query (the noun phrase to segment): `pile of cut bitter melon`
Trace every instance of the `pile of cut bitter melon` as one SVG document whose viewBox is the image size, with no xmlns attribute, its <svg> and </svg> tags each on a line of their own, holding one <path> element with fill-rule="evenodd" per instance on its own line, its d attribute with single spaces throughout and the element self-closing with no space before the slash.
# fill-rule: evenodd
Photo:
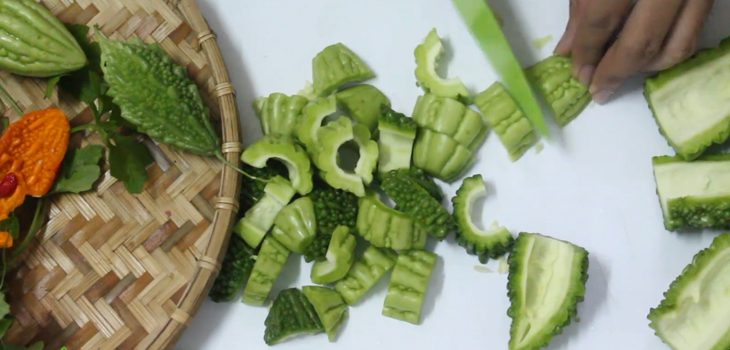
<svg viewBox="0 0 730 350">
<path fill-rule="evenodd" d="M 210 295 L 216 301 L 233 301 L 241 295 L 244 303 L 261 306 L 274 298 L 266 321 L 265 343 L 274 345 L 295 335 L 325 333 L 334 341 L 350 306 L 357 304 L 379 280 L 391 275 L 382 315 L 418 325 L 422 320 L 422 307 L 438 257 L 428 250 L 428 240 L 441 241 L 455 233 L 457 243 L 483 263 L 510 253 L 508 294 L 513 302 L 507 314 L 512 318 L 510 349 L 535 349 L 545 345 L 576 316 L 577 304 L 584 299 L 589 253 L 577 245 L 539 234 L 521 233 L 515 238 L 509 230 L 496 224 L 482 230 L 472 217 L 476 202 L 488 194 L 481 175 L 467 176 L 453 199 L 453 213 L 446 210 L 443 193 L 433 178 L 449 182 L 465 177 L 490 130 L 494 130 L 514 162 L 538 142 L 537 132 L 501 83 L 496 83 L 474 97 L 459 79 L 445 79 L 436 74 L 439 57 L 444 53 L 441 39 L 434 29 L 415 50 L 417 84 L 426 92 L 419 98 L 410 117 L 392 109 L 389 99 L 379 89 L 363 82 L 375 76 L 365 62 L 341 42 L 325 48 L 313 60 L 313 84 L 297 95 L 274 93 L 256 100 L 253 106 L 265 135 L 242 154 L 247 175 L 241 200 L 244 206 L 220 274 Z M 553 110 L 558 124 L 565 125 L 577 116 L 590 100 L 587 89 L 572 78 L 569 58 L 551 57 L 526 70 L 528 75 Z M 298 254 L 313 262 L 310 279 L 315 286 L 285 289 L 275 296 L 269 294 L 287 261 Z"/>
</svg>

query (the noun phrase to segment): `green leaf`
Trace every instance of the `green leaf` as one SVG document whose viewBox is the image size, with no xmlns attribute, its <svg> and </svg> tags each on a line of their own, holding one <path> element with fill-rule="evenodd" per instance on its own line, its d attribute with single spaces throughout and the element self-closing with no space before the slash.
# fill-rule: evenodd
<svg viewBox="0 0 730 350">
<path fill-rule="evenodd" d="M 20 225 L 17 216 L 11 215 L 6 219 L 0 222 L 0 231 L 9 232 L 14 239 L 19 237 L 20 229 Z"/>
<path fill-rule="evenodd" d="M 145 145 L 138 142 L 132 137 L 119 135 L 115 135 L 113 144 L 109 143 L 109 162 L 111 175 L 123 182 L 128 192 L 133 193 L 141 193 L 144 187 L 144 184 L 147 179 L 146 167 L 153 163 L 153 159 Z"/>
<path fill-rule="evenodd" d="M 60 78 L 57 85 L 63 90 L 70 94 L 75 98 L 84 102 L 89 106 L 93 106 L 96 99 L 100 97 L 106 89 L 102 79 L 102 75 L 100 63 L 101 50 L 99 44 L 95 42 L 91 42 L 88 37 L 89 27 L 84 25 L 69 25 L 68 29 L 79 43 L 87 57 L 89 61 L 88 65 L 82 69 Z"/>
<path fill-rule="evenodd" d="M 77 150 L 70 150 L 65 159 L 60 173 L 53 189 L 53 193 L 80 193 L 91 190 L 94 184 L 99 178 L 101 174 L 101 170 L 99 163 L 103 156 L 104 147 L 97 145 L 89 145 L 85 147 Z"/>
<path fill-rule="evenodd" d="M 90 29 L 88 26 L 81 24 L 68 24 L 67 28 L 74 37 L 81 47 L 89 61 L 89 67 L 97 71 L 100 71 L 100 65 L 101 49 L 98 43 L 90 41 L 89 34 Z"/>
<path fill-rule="evenodd" d="M 14 320 L 12 317 L 8 316 L 0 320 L 0 338 L 2 338 L 8 330 L 11 327 Z"/>
</svg>

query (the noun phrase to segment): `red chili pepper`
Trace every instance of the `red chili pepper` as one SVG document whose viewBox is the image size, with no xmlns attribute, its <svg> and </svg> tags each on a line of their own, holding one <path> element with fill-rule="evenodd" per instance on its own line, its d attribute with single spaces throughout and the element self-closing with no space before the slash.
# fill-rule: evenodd
<svg viewBox="0 0 730 350">
<path fill-rule="evenodd" d="M 11 196 L 16 190 L 18 186 L 18 179 L 16 174 L 12 173 L 8 173 L 0 182 L 0 198 L 6 198 Z"/>
</svg>

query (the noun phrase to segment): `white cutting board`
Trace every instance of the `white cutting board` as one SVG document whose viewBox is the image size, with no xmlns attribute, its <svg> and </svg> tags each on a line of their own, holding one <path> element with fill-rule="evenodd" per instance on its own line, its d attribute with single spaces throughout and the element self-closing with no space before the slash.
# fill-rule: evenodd
<svg viewBox="0 0 730 350">
<path fill-rule="evenodd" d="M 665 289 L 697 252 L 709 245 L 716 232 L 677 235 L 664 230 L 652 175 L 651 156 L 674 153 L 659 133 L 641 92 L 641 82 L 637 79 L 621 92 L 620 99 L 605 106 L 591 105 L 581 116 L 562 131 L 554 128 L 554 137 L 544 142 L 543 152 L 530 151 L 518 163 L 511 163 L 497 138 L 492 134 L 479 154 L 479 163 L 468 174 L 482 173 L 493 191 L 484 208 L 485 223 L 498 220 L 516 233 L 522 231 L 540 232 L 584 246 L 590 253 L 590 266 L 585 301 L 579 307 L 579 318 L 554 339 L 549 349 L 666 349 L 647 324 L 646 315 L 659 302 Z M 326 45 L 342 41 L 365 59 L 379 77 L 372 82 L 389 96 L 395 109 L 409 113 L 421 91 L 415 85 L 413 49 L 434 26 L 447 41 L 452 53 L 448 73 L 462 78 L 472 91 L 481 91 L 493 82 L 496 76 L 448 0 L 379 0 L 357 1 L 331 0 L 200 0 L 206 16 L 216 33 L 237 91 L 246 145 L 258 138 L 261 132 L 250 107 L 255 97 L 273 92 L 296 93 L 311 79 L 311 58 Z M 276 346 L 276 349 L 507 349 L 510 320 L 507 316 L 506 275 L 498 273 L 499 262 L 487 264 L 492 273 L 476 267 L 479 261 L 449 239 L 434 248 L 440 257 L 428 293 L 423 324 L 415 326 L 380 316 L 388 279 L 381 282 L 360 305 L 350 308 L 350 317 L 336 343 L 328 343 L 326 336 L 304 337 Z M 176 348 L 181 349 L 267 349 L 263 339 L 266 308 L 246 306 L 240 303 L 218 304 L 206 301 Z M 504 20 L 505 30 L 524 65 L 549 55 L 567 21 L 568 0 L 535 1 L 525 0 L 491 0 L 495 9 Z M 730 29 L 720 23 L 730 15 L 730 1 L 719 1 L 703 39 L 703 45 L 715 45 Z M 309 284 L 309 266 L 300 259 L 291 259 L 273 293 L 287 287 Z M 531 43 L 533 39 L 553 35 L 550 45 L 539 50 Z M 451 197 L 455 187 L 446 187 L 446 193 Z"/>
</svg>

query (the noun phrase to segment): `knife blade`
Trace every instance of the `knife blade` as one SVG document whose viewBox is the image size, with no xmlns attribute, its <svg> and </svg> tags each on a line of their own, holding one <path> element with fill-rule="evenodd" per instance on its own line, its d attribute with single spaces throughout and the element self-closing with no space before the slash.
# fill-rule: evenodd
<svg viewBox="0 0 730 350">
<path fill-rule="evenodd" d="M 502 31 L 500 24 L 486 0 L 452 0 L 470 31 L 500 77 L 504 85 L 536 129 L 544 136 L 549 136 L 549 131 L 542 110 L 525 75 L 521 64 L 516 57 L 506 37 Z"/>
</svg>

